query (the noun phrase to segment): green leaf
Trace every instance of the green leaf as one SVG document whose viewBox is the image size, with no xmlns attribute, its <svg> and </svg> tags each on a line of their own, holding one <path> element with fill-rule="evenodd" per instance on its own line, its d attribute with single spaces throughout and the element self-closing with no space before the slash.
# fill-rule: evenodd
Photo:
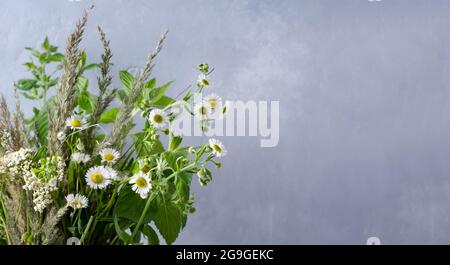
<svg viewBox="0 0 450 265">
<path fill-rule="evenodd" d="M 134 85 L 135 79 L 130 73 L 124 70 L 119 72 L 119 76 L 124 88 L 124 92 L 128 95 Z"/>
<path fill-rule="evenodd" d="M 179 234 L 181 230 L 182 224 L 182 214 L 180 209 L 174 204 L 170 202 L 163 202 L 159 205 L 157 214 L 155 217 L 154 221 L 160 233 L 165 240 L 167 244 L 171 244 L 175 241 Z"/>
<path fill-rule="evenodd" d="M 49 107 L 52 105 L 53 97 L 49 99 L 39 111 L 36 115 L 35 126 L 35 132 L 42 147 L 47 144 L 48 121 L 48 117 Z"/>
<path fill-rule="evenodd" d="M 157 234 L 152 227 L 147 224 L 144 224 L 141 230 L 143 234 L 147 237 L 148 243 L 148 244 L 153 245 L 159 245 L 160 243 L 159 238 Z"/>
<path fill-rule="evenodd" d="M 33 79 L 20 79 L 16 84 L 17 89 L 25 91 L 28 91 L 32 89 L 33 88 L 37 87 L 37 81 Z"/>
<path fill-rule="evenodd" d="M 173 82 L 174 81 L 171 81 L 167 83 L 160 87 L 150 90 L 146 98 L 152 102 L 156 102 L 160 100 L 164 95 L 169 87 Z"/>
<path fill-rule="evenodd" d="M 50 44 L 48 38 L 49 37 L 45 37 L 45 38 L 42 44 L 42 48 L 45 50 L 49 50 L 50 48 Z"/>
<path fill-rule="evenodd" d="M 78 91 L 79 95 L 78 93 L 77 103 L 80 107 L 83 110 L 89 113 L 91 113 L 92 112 L 97 100 L 97 97 L 91 94 L 88 89 L 89 80 L 87 78 L 83 77 L 79 77 L 76 84 Z"/>
<path fill-rule="evenodd" d="M 30 51 L 31 54 L 35 57 L 39 58 L 41 55 L 41 53 L 35 49 L 28 47 L 24 48 L 29 51 Z"/>
<path fill-rule="evenodd" d="M 173 135 L 171 138 L 171 140 L 169 146 L 169 150 L 175 150 L 181 143 L 183 138 L 181 136 L 177 136 Z"/>
<path fill-rule="evenodd" d="M 116 120 L 117 115 L 119 111 L 119 108 L 115 107 L 113 107 L 103 113 L 102 114 L 100 118 L 100 122 L 103 123 L 107 124 L 112 123 Z"/>
<path fill-rule="evenodd" d="M 122 102 L 123 102 L 127 95 L 125 91 L 123 89 L 119 89 L 117 92 L 118 99 Z"/>
<path fill-rule="evenodd" d="M 166 96 L 162 96 L 158 101 L 154 102 L 151 103 L 151 107 L 160 108 L 158 109 L 163 109 L 171 104 L 175 102 L 175 100 L 171 98 Z"/>
<path fill-rule="evenodd" d="M 144 88 L 145 89 L 153 89 L 156 84 L 156 79 L 154 78 L 145 83 Z"/>
<path fill-rule="evenodd" d="M 97 67 L 99 66 L 99 64 L 93 63 L 91 64 L 87 64 L 89 65 L 84 66 L 83 71 L 87 71 Z"/>
<path fill-rule="evenodd" d="M 145 157 L 164 152 L 164 147 L 160 141 L 159 140 L 155 140 L 151 142 L 147 140 L 144 139 L 145 135 L 145 133 L 138 133 L 134 135 L 133 135 L 135 150 L 139 157 Z"/>
<path fill-rule="evenodd" d="M 124 185 L 121 190 L 114 209 L 114 214 L 118 217 L 125 218 L 132 221 L 136 223 L 138 222 L 141 215 L 145 208 L 146 200 L 142 199 L 137 193 L 133 191 L 129 185 Z M 149 209 L 143 219 L 143 223 L 147 223 L 151 221 L 154 217 L 157 211 L 155 199 L 151 204 Z"/>
<path fill-rule="evenodd" d="M 81 76 L 77 79 L 76 86 L 79 91 L 82 91 L 87 90 L 88 84 L 89 84 L 89 80 L 86 78 Z"/>
</svg>

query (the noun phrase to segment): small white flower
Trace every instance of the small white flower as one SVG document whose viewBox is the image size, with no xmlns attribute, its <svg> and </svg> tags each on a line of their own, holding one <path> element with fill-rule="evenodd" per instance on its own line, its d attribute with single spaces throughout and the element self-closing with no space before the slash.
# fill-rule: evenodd
<svg viewBox="0 0 450 265">
<path fill-rule="evenodd" d="M 109 185 L 111 182 L 110 173 L 105 167 L 101 166 L 97 166 L 89 169 L 86 174 L 86 181 L 88 186 L 94 189 L 102 189 Z"/>
<path fill-rule="evenodd" d="M 108 173 L 110 179 L 115 180 L 120 180 L 120 179 L 119 175 L 117 171 L 110 167 L 105 167 L 105 169 Z"/>
<path fill-rule="evenodd" d="M 65 132 L 61 131 L 59 133 L 58 131 L 57 138 L 58 140 L 62 142 L 65 141 L 66 137 L 66 136 Z"/>
<path fill-rule="evenodd" d="M 209 87 L 211 84 L 210 80 L 209 80 L 205 74 L 200 74 L 198 77 L 198 84 L 199 84 L 205 87 Z"/>
<path fill-rule="evenodd" d="M 66 126 L 71 127 L 69 128 L 77 130 L 84 129 L 85 129 L 87 125 L 86 119 L 83 117 L 79 115 L 75 115 L 75 114 L 66 120 Z"/>
<path fill-rule="evenodd" d="M 199 119 L 204 120 L 202 119 L 207 119 L 208 116 L 211 112 L 210 105 L 205 102 L 202 102 L 195 104 L 194 109 L 194 115 Z"/>
<path fill-rule="evenodd" d="M 156 173 L 160 178 L 163 174 L 164 170 L 169 169 L 168 164 L 166 160 L 163 158 L 161 157 L 156 160 Z"/>
<path fill-rule="evenodd" d="M 152 125 L 156 128 L 163 128 L 167 125 L 168 121 L 168 119 L 167 114 L 162 110 L 158 109 L 154 109 L 150 112 L 149 116 L 149 120 Z"/>
<path fill-rule="evenodd" d="M 225 147 L 222 143 L 221 141 L 214 139 L 209 139 L 209 146 L 211 147 L 213 154 L 217 157 L 222 157 L 226 155 L 227 153 L 227 151 Z"/>
<path fill-rule="evenodd" d="M 107 163 L 114 163 L 119 159 L 120 155 L 118 151 L 114 149 L 110 148 L 105 148 L 100 151 L 100 155 L 102 159 L 102 162 Z"/>
<path fill-rule="evenodd" d="M 216 117 L 218 118 L 223 116 L 223 105 L 221 97 L 215 94 L 210 94 L 206 96 L 205 95 L 204 100 L 209 106 L 211 116 Z"/>
<path fill-rule="evenodd" d="M 148 175 L 141 172 L 140 173 L 133 175 L 128 184 L 132 184 L 132 190 L 139 194 L 143 199 L 147 198 L 149 192 L 151 188 L 151 184 L 150 179 Z"/>
<path fill-rule="evenodd" d="M 77 163 L 86 163 L 90 161 L 90 156 L 87 154 L 79 152 L 76 152 L 71 155 L 71 160 Z"/>
<path fill-rule="evenodd" d="M 72 207 L 74 209 L 79 209 L 88 207 L 88 199 L 86 196 L 79 194 L 70 194 L 66 196 L 67 205 L 70 207 Z"/>
</svg>

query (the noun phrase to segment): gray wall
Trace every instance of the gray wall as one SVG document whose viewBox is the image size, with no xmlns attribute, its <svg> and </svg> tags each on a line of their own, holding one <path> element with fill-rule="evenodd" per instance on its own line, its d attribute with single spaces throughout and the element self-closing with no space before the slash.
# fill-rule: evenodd
<svg viewBox="0 0 450 265">
<path fill-rule="evenodd" d="M 224 165 L 208 188 L 201 188 L 194 182 L 198 212 L 190 218 L 187 228 L 181 235 L 177 243 L 364 243 L 368 236 L 379 236 L 383 243 L 450 243 L 450 103 L 450 15 L 450 1 L 384 0 L 380 2 L 320 0 L 300 1 L 105 1 L 97 1 L 83 45 L 96 61 L 101 49 L 95 30 L 97 24 L 103 25 L 111 40 L 116 70 L 140 65 L 163 29 L 169 28 L 170 34 L 163 52 L 159 58 L 155 73 L 160 82 L 176 79 L 172 95 L 196 81 L 196 63 L 207 61 L 216 68 L 213 76 L 215 92 L 228 99 L 280 100 L 280 144 L 274 148 L 260 148 L 258 137 L 223 137 L 230 154 L 223 159 Z M 46 36 L 61 46 L 80 14 L 92 1 L 69 2 L 60 0 L 32 1 L 0 1 L 0 90 L 10 95 L 12 82 L 23 75 L 21 63 L 27 58 L 21 47 L 36 46 Z"/>
</svg>

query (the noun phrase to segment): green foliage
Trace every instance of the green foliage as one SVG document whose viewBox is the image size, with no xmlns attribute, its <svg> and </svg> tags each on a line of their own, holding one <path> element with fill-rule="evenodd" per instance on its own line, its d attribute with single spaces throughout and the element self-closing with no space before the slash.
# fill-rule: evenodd
<svg viewBox="0 0 450 265">
<path fill-rule="evenodd" d="M 113 123 L 115 120 L 119 111 L 119 108 L 115 107 L 113 107 L 101 114 L 100 121 L 102 123 L 106 124 Z"/>
<path fill-rule="evenodd" d="M 31 73 L 32 77 L 18 80 L 16 83 L 16 88 L 21 92 L 23 96 L 29 99 L 34 100 L 44 99 L 45 100 L 48 90 L 56 85 L 59 79 L 54 75 L 61 67 L 60 63 L 63 61 L 64 55 L 58 52 L 58 47 L 51 45 L 47 37 L 46 37 L 41 45 L 40 49 L 26 48 L 31 54 L 30 61 L 24 63 L 25 69 Z M 47 72 L 51 70 L 51 74 Z"/>
<path fill-rule="evenodd" d="M 100 93 L 96 94 L 89 79 L 84 75 L 85 71 L 96 69 L 100 66 L 110 65 L 107 47 L 102 57 L 102 63 L 88 63 L 86 52 L 81 52 L 81 61 L 72 67 L 81 72 L 72 91 L 75 96 L 75 107 L 69 110 L 75 118 L 62 131 L 58 132 L 58 140 L 64 143 L 65 152 L 59 156 L 54 155 L 47 141 L 49 128 L 48 113 L 55 104 L 55 97 L 49 97 L 48 93 L 58 82 L 59 71 L 65 59 L 63 54 L 46 38 L 38 49 L 26 48 L 30 55 L 30 60 L 24 64 L 31 76 L 16 81 L 16 87 L 25 98 L 39 102 L 39 107 L 33 108 L 33 116 L 25 122 L 33 132 L 31 146 L 37 148 L 31 163 L 31 171 L 45 189 L 51 184 L 50 193 L 46 200 L 52 200 L 52 205 L 55 209 L 67 205 L 65 199 L 68 194 L 85 195 L 89 205 L 81 208 L 81 204 L 69 205 L 70 214 L 63 214 L 57 225 L 65 238 L 73 236 L 81 237 L 83 244 L 139 244 L 143 235 L 149 244 L 156 245 L 160 244 L 160 235 L 168 245 L 174 243 L 187 222 L 188 214 L 195 212 L 191 186 L 192 178 L 197 174 L 202 185 L 206 185 L 212 178 L 212 172 L 206 168 L 206 163 L 219 164 L 213 160 L 212 150 L 205 144 L 197 148 L 182 145 L 183 137 L 174 135 L 170 126 L 163 127 L 147 119 L 144 126 L 133 133 L 128 133 L 135 124 L 133 120 L 126 124 L 131 129 L 120 135 L 120 140 L 127 143 L 125 150 L 116 150 L 119 155 L 109 162 L 101 153 L 109 148 L 123 149 L 107 142 L 109 134 L 105 129 L 105 124 L 112 124 L 117 122 L 121 107 L 111 107 L 110 103 L 123 103 L 137 87 L 143 85 L 142 93 L 126 109 L 134 108 L 130 116 L 140 112 L 145 119 L 155 109 L 166 114 L 167 123 L 173 122 L 175 118 L 174 106 L 187 106 L 192 96 L 201 91 L 202 86 L 196 91 L 187 91 L 181 101 L 167 96 L 168 89 L 173 85 L 173 80 L 159 85 L 154 77 L 144 82 L 125 70 L 118 73 L 122 88 L 111 94 L 111 98 L 105 100 L 105 91 L 116 91 L 110 87 L 109 70 L 104 67 L 100 67 L 100 75 L 97 80 Z M 93 188 L 87 180 L 88 172 L 94 167 L 103 167 L 102 174 L 111 174 L 108 187 Z M 148 190 L 143 195 L 136 192 L 136 177 L 141 175 L 147 177 Z M 33 229 L 28 227 L 23 235 L 24 243 L 34 244 Z M 200 73 L 207 75 L 211 72 L 207 63 L 199 65 Z M 0 245 L 5 241 L 0 226 Z M 38 216 L 51 215 L 50 211 Z M 65 121 L 68 117 L 57 117 Z M 94 121 L 101 124 L 88 124 Z M 102 39 L 105 45 L 107 41 Z"/>
<path fill-rule="evenodd" d="M 155 217 L 154 222 L 167 244 L 171 244 L 175 241 L 179 234 L 181 230 L 182 224 L 182 214 L 180 209 L 173 203 L 162 200 L 158 206 L 158 211 Z"/>
</svg>

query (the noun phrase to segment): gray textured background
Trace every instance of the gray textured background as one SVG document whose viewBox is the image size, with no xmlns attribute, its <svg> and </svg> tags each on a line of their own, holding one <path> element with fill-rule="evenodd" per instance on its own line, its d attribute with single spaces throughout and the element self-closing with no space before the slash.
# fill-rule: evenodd
<svg viewBox="0 0 450 265">
<path fill-rule="evenodd" d="M 194 183 L 197 200 L 198 212 L 190 218 L 187 229 L 180 236 L 178 243 L 362 243 L 370 236 L 379 236 L 384 243 L 450 243 L 450 103 L 450 15 L 450 1 L 384 0 L 380 2 L 323 0 L 319 1 L 104 1 L 96 2 L 83 45 L 96 61 L 101 50 L 95 29 L 96 24 L 102 25 L 111 40 L 116 70 L 140 65 L 164 28 L 171 29 L 167 44 L 158 60 L 155 74 L 161 82 L 176 79 L 172 95 L 196 80 L 196 64 L 207 61 L 216 68 L 213 77 L 215 91 L 228 99 L 281 100 L 280 143 L 276 148 L 260 148 L 258 137 L 223 137 L 230 154 L 223 159 L 224 165 L 207 188 L 200 188 Z M 28 58 L 21 47 L 38 45 L 45 35 L 61 46 L 80 14 L 92 1 L 10 1 L 0 1 L 0 90 L 11 95 L 11 82 L 23 76 L 22 64 Z"/>
</svg>

